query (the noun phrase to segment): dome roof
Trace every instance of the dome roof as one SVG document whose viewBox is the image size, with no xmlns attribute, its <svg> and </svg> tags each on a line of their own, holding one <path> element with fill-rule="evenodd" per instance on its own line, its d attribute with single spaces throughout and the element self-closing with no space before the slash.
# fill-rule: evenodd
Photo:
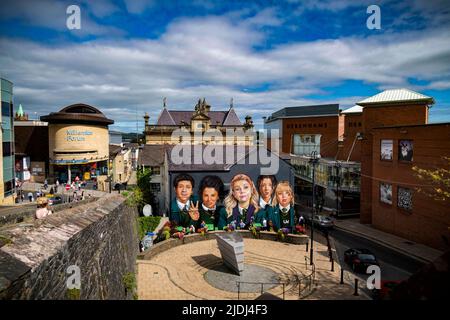
<svg viewBox="0 0 450 320">
<path fill-rule="evenodd" d="M 108 125 L 114 123 L 114 121 L 108 118 L 98 109 L 92 106 L 86 104 L 76 103 L 65 107 L 57 112 L 51 112 L 49 115 L 41 116 L 41 121 L 46 121 L 50 123 L 71 123 L 94 124 Z"/>
</svg>

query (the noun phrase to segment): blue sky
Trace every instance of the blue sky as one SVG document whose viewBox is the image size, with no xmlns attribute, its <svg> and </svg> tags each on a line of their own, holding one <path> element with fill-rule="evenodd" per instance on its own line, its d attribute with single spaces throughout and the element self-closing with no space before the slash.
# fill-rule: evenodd
<svg viewBox="0 0 450 320">
<path fill-rule="evenodd" d="M 109 117 L 115 120 L 112 129 L 135 133 L 137 118 L 139 132 L 143 129 L 143 114 L 148 111 L 151 123 L 155 121 L 161 109 L 163 97 L 167 97 L 169 109 L 192 110 L 199 97 L 205 97 L 215 111 L 227 109 L 231 97 L 241 120 L 249 113 L 258 127 L 262 126 L 262 118 L 283 107 L 323 103 L 340 103 L 342 110 L 350 107 L 360 100 L 389 88 L 408 88 L 435 98 L 436 103 L 430 111 L 430 121 L 435 122 L 450 122 L 450 7 L 446 0 L 385 1 L 327 1 L 307 0 L 247 1 L 241 0 L 213 1 L 99 0 L 93 1 L 5 0 L 0 11 L 0 75 L 14 82 L 16 107 L 20 103 L 32 117 L 55 111 L 69 104 L 81 102 L 97 106 Z M 79 5 L 81 12 L 81 30 L 69 30 L 66 26 L 66 8 L 72 4 Z M 369 30 L 366 25 L 368 5 L 377 4 L 381 10 L 381 30 Z"/>
</svg>

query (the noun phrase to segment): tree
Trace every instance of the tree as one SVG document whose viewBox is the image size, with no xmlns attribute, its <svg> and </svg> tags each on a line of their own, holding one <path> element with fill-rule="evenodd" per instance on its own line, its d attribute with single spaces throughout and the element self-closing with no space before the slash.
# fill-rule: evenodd
<svg viewBox="0 0 450 320">
<path fill-rule="evenodd" d="M 152 203 L 154 196 L 151 190 L 151 170 L 148 168 L 139 168 L 137 171 L 137 185 L 140 190 L 142 193 L 142 199 L 144 203 Z"/>
<path fill-rule="evenodd" d="M 434 170 L 430 169 L 423 169 L 416 166 L 412 168 L 416 176 L 421 180 L 425 181 L 430 184 L 429 187 L 418 188 L 418 191 L 438 201 L 446 201 L 450 200 L 450 157 L 443 157 L 447 165 L 443 167 Z"/>
</svg>

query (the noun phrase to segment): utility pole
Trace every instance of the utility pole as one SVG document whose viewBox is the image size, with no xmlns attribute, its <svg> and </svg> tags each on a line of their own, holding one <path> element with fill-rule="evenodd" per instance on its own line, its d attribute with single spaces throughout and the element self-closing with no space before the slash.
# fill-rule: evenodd
<svg viewBox="0 0 450 320">
<path fill-rule="evenodd" d="M 336 219 L 339 215 L 339 194 L 340 176 L 340 171 L 341 165 L 339 161 L 337 159 L 336 164 L 336 172 L 337 170 L 336 179 Z"/>
<path fill-rule="evenodd" d="M 311 230 L 311 236 L 310 257 L 310 265 L 314 264 L 313 263 L 313 252 L 314 232 L 314 228 L 315 208 L 315 168 L 319 160 L 317 156 L 317 152 L 316 151 L 312 151 L 310 160 L 308 161 L 312 164 L 313 168 L 312 181 L 312 209 Z"/>
</svg>

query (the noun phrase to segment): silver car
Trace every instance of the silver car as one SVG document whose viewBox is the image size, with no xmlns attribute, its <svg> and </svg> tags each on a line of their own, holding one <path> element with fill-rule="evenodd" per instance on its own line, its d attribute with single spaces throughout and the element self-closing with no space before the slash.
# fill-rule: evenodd
<svg viewBox="0 0 450 320">
<path fill-rule="evenodd" d="M 314 218 L 314 224 L 322 228 L 333 228 L 334 226 L 333 220 L 330 217 L 322 215 L 315 215 Z"/>
</svg>

